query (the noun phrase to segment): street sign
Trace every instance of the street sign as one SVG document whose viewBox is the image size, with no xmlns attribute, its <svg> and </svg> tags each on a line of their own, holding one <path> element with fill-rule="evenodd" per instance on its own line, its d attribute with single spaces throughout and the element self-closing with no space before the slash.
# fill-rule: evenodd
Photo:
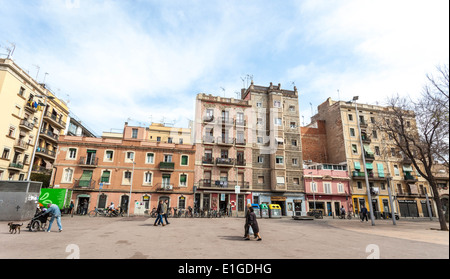
<svg viewBox="0 0 450 279">
<path fill-rule="evenodd" d="M 99 183 L 99 189 L 101 190 L 103 187 L 103 183 Z"/>
<path fill-rule="evenodd" d="M 235 186 L 235 193 L 238 194 L 240 193 L 240 186 Z"/>
</svg>

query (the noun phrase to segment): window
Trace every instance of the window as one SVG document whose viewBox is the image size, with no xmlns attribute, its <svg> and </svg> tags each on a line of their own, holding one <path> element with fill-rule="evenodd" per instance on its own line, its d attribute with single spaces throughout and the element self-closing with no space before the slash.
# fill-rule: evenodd
<svg viewBox="0 0 450 279">
<path fill-rule="evenodd" d="M 257 137 L 257 143 L 262 144 L 263 142 L 263 138 L 261 137 Z"/>
<path fill-rule="evenodd" d="M 350 136 L 355 137 L 355 132 L 354 128 L 350 128 Z"/>
<path fill-rule="evenodd" d="M 357 145 L 356 144 L 352 144 L 352 152 L 353 154 L 357 154 L 358 153 L 357 149 Z"/>
<path fill-rule="evenodd" d="M 258 156 L 258 163 L 263 163 L 264 161 L 264 157 L 262 156 Z"/>
<path fill-rule="evenodd" d="M 163 174 L 162 177 L 162 187 L 165 188 L 170 187 L 170 174 Z"/>
<path fill-rule="evenodd" d="M 283 156 L 276 156 L 276 164 L 284 164 L 284 160 Z"/>
<path fill-rule="evenodd" d="M 126 161 L 133 161 L 134 159 L 134 152 L 128 151 L 126 154 Z"/>
<path fill-rule="evenodd" d="M 10 149 L 5 147 L 3 151 L 2 156 L 1 158 L 5 159 L 9 159 Z"/>
<path fill-rule="evenodd" d="M 293 105 L 289 106 L 289 111 L 294 112 L 295 110 L 295 106 L 291 106 Z"/>
<path fill-rule="evenodd" d="M 279 107 L 277 108 L 281 107 L 281 102 L 279 101 L 274 101 L 274 107 Z"/>
<path fill-rule="evenodd" d="M 25 89 L 22 87 L 21 87 L 18 94 L 21 96 L 24 96 Z"/>
<path fill-rule="evenodd" d="M 187 185 L 187 175 L 185 174 L 181 174 L 180 177 L 179 186 L 184 187 L 188 186 Z"/>
<path fill-rule="evenodd" d="M 361 190 L 362 188 L 362 184 L 359 180 L 357 183 L 357 188 Z"/>
<path fill-rule="evenodd" d="M 292 140 L 291 142 L 292 146 L 297 146 L 297 140 Z"/>
<path fill-rule="evenodd" d="M 71 183 L 72 181 L 73 173 L 73 169 L 67 168 L 69 169 L 64 169 L 63 176 L 63 181 L 61 182 L 66 183 Z"/>
<path fill-rule="evenodd" d="M 256 107 L 262 107 L 262 103 L 261 102 L 257 102 L 256 105 Z"/>
<path fill-rule="evenodd" d="M 400 174 L 399 170 L 398 165 L 394 165 L 394 172 L 395 176 L 400 176 Z"/>
<path fill-rule="evenodd" d="M 377 139 L 377 131 L 375 130 L 373 130 L 372 133 L 373 138 L 376 139 Z"/>
<path fill-rule="evenodd" d="M 338 192 L 340 193 L 344 193 L 344 184 L 342 183 L 338 183 L 337 187 L 338 185 Z"/>
<path fill-rule="evenodd" d="M 311 182 L 310 184 L 311 192 L 316 193 L 317 193 L 317 183 L 315 182 Z"/>
<path fill-rule="evenodd" d="M 285 184 L 285 177 L 281 176 L 277 176 L 276 178 L 277 182 L 277 184 Z"/>
<path fill-rule="evenodd" d="M 123 179 L 122 184 L 131 184 L 131 179 L 132 173 L 130 171 L 126 171 L 125 170 Z"/>
<path fill-rule="evenodd" d="M 178 199 L 178 208 L 181 209 L 185 209 L 185 205 L 186 199 L 184 196 L 180 196 Z"/>
<path fill-rule="evenodd" d="M 281 126 L 282 124 L 282 119 L 280 118 L 274 118 L 274 122 L 275 126 Z"/>
<path fill-rule="evenodd" d="M 298 185 L 299 185 L 299 178 L 293 178 L 293 184 Z"/>
<path fill-rule="evenodd" d="M 165 154 L 164 157 L 164 162 L 172 162 L 172 155 L 170 154 Z"/>
<path fill-rule="evenodd" d="M 370 117 L 371 123 L 373 124 L 377 123 L 375 121 L 375 118 L 374 117 Z"/>
<path fill-rule="evenodd" d="M 348 119 L 349 121 L 353 121 L 353 115 L 352 114 L 348 114 Z"/>
<path fill-rule="evenodd" d="M 258 176 L 258 184 L 263 184 L 264 182 L 264 176 Z"/>
<path fill-rule="evenodd" d="M 9 127 L 8 136 L 10 137 L 14 137 L 15 133 L 15 127 L 11 126 Z"/>
<path fill-rule="evenodd" d="M 69 154 L 68 158 L 71 159 L 76 159 L 77 151 L 77 149 L 75 148 L 69 148 Z"/>
<path fill-rule="evenodd" d="M 327 194 L 331 194 L 332 192 L 331 187 L 331 183 L 324 183 L 324 192 Z"/>
<path fill-rule="evenodd" d="M 168 143 L 173 143 L 173 138 L 172 137 L 168 137 Z"/>
<path fill-rule="evenodd" d="M 290 122 L 290 128 L 292 129 L 296 128 L 296 122 Z"/>
<path fill-rule="evenodd" d="M 206 112 L 207 119 L 212 119 L 212 118 L 214 115 L 214 110 L 212 109 L 207 109 Z"/>
<path fill-rule="evenodd" d="M 108 183 L 106 184 L 110 183 L 110 178 L 111 172 L 108 170 L 104 170 L 101 177 L 101 183 Z"/>
<path fill-rule="evenodd" d="M 107 150 L 105 153 L 105 161 L 112 162 L 113 160 L 114 151 L 110 150 Z"/>
<path fill-rule="evenodd" d="M 157 142 L 161 142 L 161 137 L 159 135 L 157 138 Z"/>
<path fill-rule="evenodd" d="M 395 148 L 391 148 L 391 156 L 395 157 L 396 155 Z"/>
<path fill-rule="evenodd" d="M 146 153 L 146 163 L 149 164 L 154 164 L 154 153 Z"/>
<path fill-rule="evenodd" d="M 187 166 L 188 164 L 188 156 L 186 155 L 182 155 L 181 158 L 181 165 L 183 166 Z"/>
<path fill-rule="evenodd" d="M 380 156 L 380 150 L 379 146 L 375 146 L 375 154 L 379 156 Z"/>
<path fill-rule="evenodd" d="M 132 130 L 132 137 L 133 139 L 137 139 L 138 133 L 138 129 L 134 128 Z"/>
<path fill-rule="evenodd" d="M 263 123 L 263 122 L 262 118 L 257 118 L 257 123 L 255 124 L 260 125 L 264 124 Z"/>
<path fill-rule="evenodd" d="M 183 138 L 180 138 L 179 140 L 179 144 L 183 144 Z"/>
<path fill-rule="evenodd" d="M 152 184 L 152 173 L 150 172 L 145 172 L 144 175 L 144 183 L 147 184 Z"/>
<path fill-rule="evenodd" d="M 292 161 L 292 165 L 298 165 L 298 159 L 297 158 L 293 158 Z"/>
</svg>

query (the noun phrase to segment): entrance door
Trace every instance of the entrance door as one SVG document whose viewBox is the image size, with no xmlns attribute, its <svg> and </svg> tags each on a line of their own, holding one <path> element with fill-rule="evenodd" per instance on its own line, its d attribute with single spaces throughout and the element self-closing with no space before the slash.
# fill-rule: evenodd
<svg viewBox="0 0 450 279">
<path fill-rule="evenodd" d="M 340 212 L 340 204 L 339 202 L 335 202 L 335 214 L 336 216 L 340 216 L 341 215 Z"/>
<path fill-rule="evenodd" d="M 328 216 L 332 216 L 332 207 L 331 202 L 327 202 L 327 214 Z"/>
<path fill-rule="evenodd" d="M 124 194 L 121 198 L 120 207 L 120 211 L 126 213 L 128 213 L 128 206 L 129 200 L 129 196 L 125 195 Z"/>
<path fill-rule="evenodd" d="M 105 208 L 106 208 L 107 195 L 103 193 L 99 196 L 98 203 L 97 207 L 102 209 Z"/>
</svg>

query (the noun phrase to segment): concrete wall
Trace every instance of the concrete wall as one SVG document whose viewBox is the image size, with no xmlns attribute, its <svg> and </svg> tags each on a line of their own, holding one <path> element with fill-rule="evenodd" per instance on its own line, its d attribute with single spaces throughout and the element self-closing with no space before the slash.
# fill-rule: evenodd
<svg viewBox="0 0 450 279">
<path fill-rule="evenodd" d="M 37 206 L 42 182 L 10 181 L 0 181 L 0 221 L 19 221 L 30 220 L 34 216 Z"/>
</svg>

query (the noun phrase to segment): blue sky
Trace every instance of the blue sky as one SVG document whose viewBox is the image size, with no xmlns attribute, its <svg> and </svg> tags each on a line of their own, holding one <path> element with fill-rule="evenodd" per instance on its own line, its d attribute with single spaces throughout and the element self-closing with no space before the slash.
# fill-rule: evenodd
<svg viewBox="0 0 450 279">
<path fill-rule="evenodd" d="M 311 110 L 328 98 L 347 100 L 359 94 L 361 103 L 383 104 L 387 97 L 397 93 L 406 96 L 418 96 L 425 81 L 425 74 L 434 71 L 436 65 L 449 63 L 449 0 L 395 0 L 388 1 L 358 0 L 236 1 L 230 0 L 207 1 L 87 0 L 0 0 L 0 54 L 11 41 L 17 46 L 14 55 L 15 62 L 35 77 L 39 66 L 38 81 L 42 82 L 46 73 L 46 82 L 59 97 L 67 101 L 72 112 L 98 134 L 111 129 L 121 129 L 128 118 L 131 125 L 148 125 L 151 121 L 159 122 L 163 119 L 186 128 L 188 119 L 193 119 L 195 95 L 199 93 L 235 97 L 246 82 L 241 79 L 251 74 L 255 84 L 268 86 L 270 82 L 281 83 L 283 88 L 292 89 L 294 83 L 299 91 L 300 114 L 308 125 Z"/>
</svg>

